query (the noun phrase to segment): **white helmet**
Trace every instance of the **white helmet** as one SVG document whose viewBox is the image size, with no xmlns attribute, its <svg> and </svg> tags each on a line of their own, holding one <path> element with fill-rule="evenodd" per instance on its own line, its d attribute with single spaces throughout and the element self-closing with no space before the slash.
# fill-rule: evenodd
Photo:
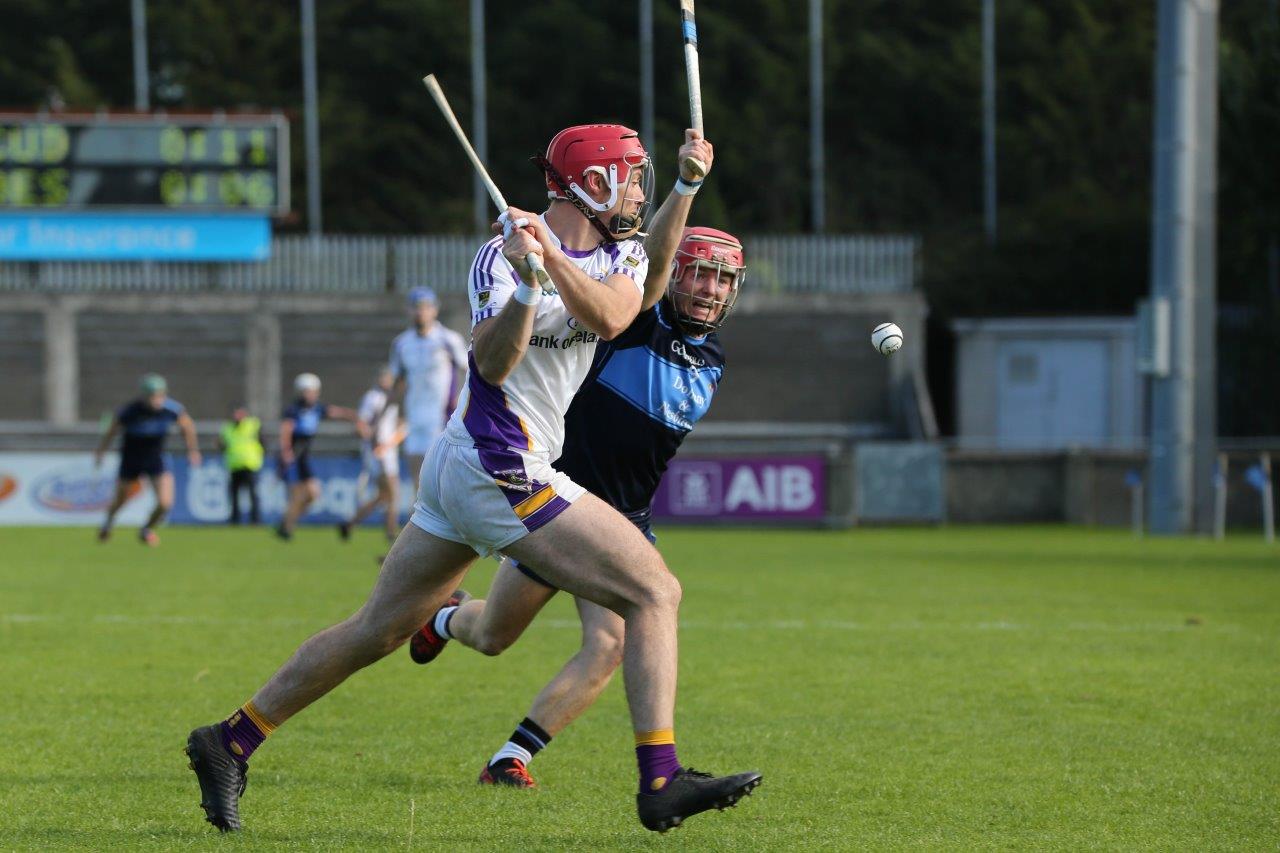
<svg viewBox="0 0 1280 853">
<path fill-rule="evenodd" d="M 321 382 L 318 376 L 312 373 L 302 373 L 297 376 L 294 381 L 294 389 L 296 393 L 303 393 L 310 390 L 319 391 L 321 386 Z"/>
</svg>

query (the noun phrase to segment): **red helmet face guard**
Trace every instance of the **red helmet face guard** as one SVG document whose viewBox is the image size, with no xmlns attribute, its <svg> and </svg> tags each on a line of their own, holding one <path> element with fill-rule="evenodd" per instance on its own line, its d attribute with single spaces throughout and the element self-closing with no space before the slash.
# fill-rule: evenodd
<svg viewBox="0 0 1280 853">
<path fill-rule="evenodd" d="M 533 158 L 545 174 L 549 199 L 569 201 L 592 223 L 606 240 L 617 241 L 634 236 L 642 227 L 650 205 L 653 189 L 653 171 L 651 162 L 635 131 L 620 125 L 585 125 L 567 128 L 553 138 L 545 154 Z M 586 176 L 594 171 L 610 192 L 607 200 L 597 201 L 585 190 Z M 644 197 L 633 213 L 624 213 L 626 203 L 638 190 Z M 616 209 L 606 224 L 599 217 Z"/>
<path fill-rule="evenodd" d="M 736 302 L 746 271 L 742 244 L 737 238 L 725 232 L 709 228 L 685 228 L 681 242 L 677 248 L 667 292 L 677 323 L 684 334 L 693 337 L 701 337 L 721 327 Z M 696 281 L 709 275 L 716 284 L 716 294 L 712 296 L 697 293 Z M 719 283 L 723 275 L 730 275 L 731 282 L 728 293 L 719 298 Z M 705 316 L 697 317 L 681 308 L 702 309 Z M 686 273 L 693 269 L 692 281 L 686 282 Z"/>
</svg>

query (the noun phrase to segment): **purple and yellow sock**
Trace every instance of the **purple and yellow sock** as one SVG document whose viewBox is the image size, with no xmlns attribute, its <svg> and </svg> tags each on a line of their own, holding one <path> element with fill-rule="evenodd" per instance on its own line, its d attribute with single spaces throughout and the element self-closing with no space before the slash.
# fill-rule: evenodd
<svg viewBox="0 0 1280 853">
<path fill-rule="evenodd" d="M 276 728 L 250 701 L 243 706 L 220 724 L 223 745 L 232 756 L 241 761 L 247 761 L 252 754 Z"/>
<path fill-rule="evenodd" d="M 640 793 L 651 794 L 659 792 L 682 769 L 676 754 L 674 733 L 672 729 L 635 733 L 636 752 L 640 775 L 639 786 Z"/>
</svg>

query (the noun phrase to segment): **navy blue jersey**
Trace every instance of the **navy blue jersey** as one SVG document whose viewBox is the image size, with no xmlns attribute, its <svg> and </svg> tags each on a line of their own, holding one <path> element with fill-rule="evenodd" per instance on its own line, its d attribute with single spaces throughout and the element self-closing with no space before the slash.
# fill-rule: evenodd
<svg viewBox="0 0 1280 853">
<path fill-rule="evenodd" d="M 282 420 L 292 421 L 294 425 L 291 442 L 293 451 L 304 453 L 308 451 L 312 440 L 318 432 L 320 422 L 326 417 L 327 407 L 325 403 L 318 401 L 314 404 L 308 405 L 299 399 L 294 401 L 282 414 Z"/>
<path fill-rule="evenodd" d="M 117 412 L 116 417 L 123 430 L 122 456 L 135 458 L 160 455 L 163 451 L 166 436 L 171 427 L 186 410 L 181 404 L 171 398 L 166 398 L 160 409 L 154 409 L 144 400 L 136 400 L 127 404 Z"/>
<path fill-rule="evenodd" d="M 626 514 L 647 511 L 662 475 L 686 436 L 705 413 L 722 378 L 725 362 L 723 349 L 714 332 L 704 338 L 685 338 L 669 322 L 670 305 L 665 300 L 637 317 L 630 327 L 614 340 L 600 343 L 590 372 L 566 412 L 566 435 L 563 453 L 555 466 L 588 490 Z"/>
</svg>

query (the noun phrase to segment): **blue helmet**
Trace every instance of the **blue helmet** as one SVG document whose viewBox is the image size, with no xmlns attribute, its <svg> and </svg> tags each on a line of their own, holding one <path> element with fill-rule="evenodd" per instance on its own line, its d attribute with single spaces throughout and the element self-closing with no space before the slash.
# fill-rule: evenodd
<svg viewBox="0 0 1280 853">
<path fill-rule="evenodd" d="M 437 298 L 433 289 L 423 286 L 413 287 L 409 292 L 407 298 L 409 307 L 413 308 L 422 303 L 427 302 L 433 305 L 437 304 Z"/>
</svg>

